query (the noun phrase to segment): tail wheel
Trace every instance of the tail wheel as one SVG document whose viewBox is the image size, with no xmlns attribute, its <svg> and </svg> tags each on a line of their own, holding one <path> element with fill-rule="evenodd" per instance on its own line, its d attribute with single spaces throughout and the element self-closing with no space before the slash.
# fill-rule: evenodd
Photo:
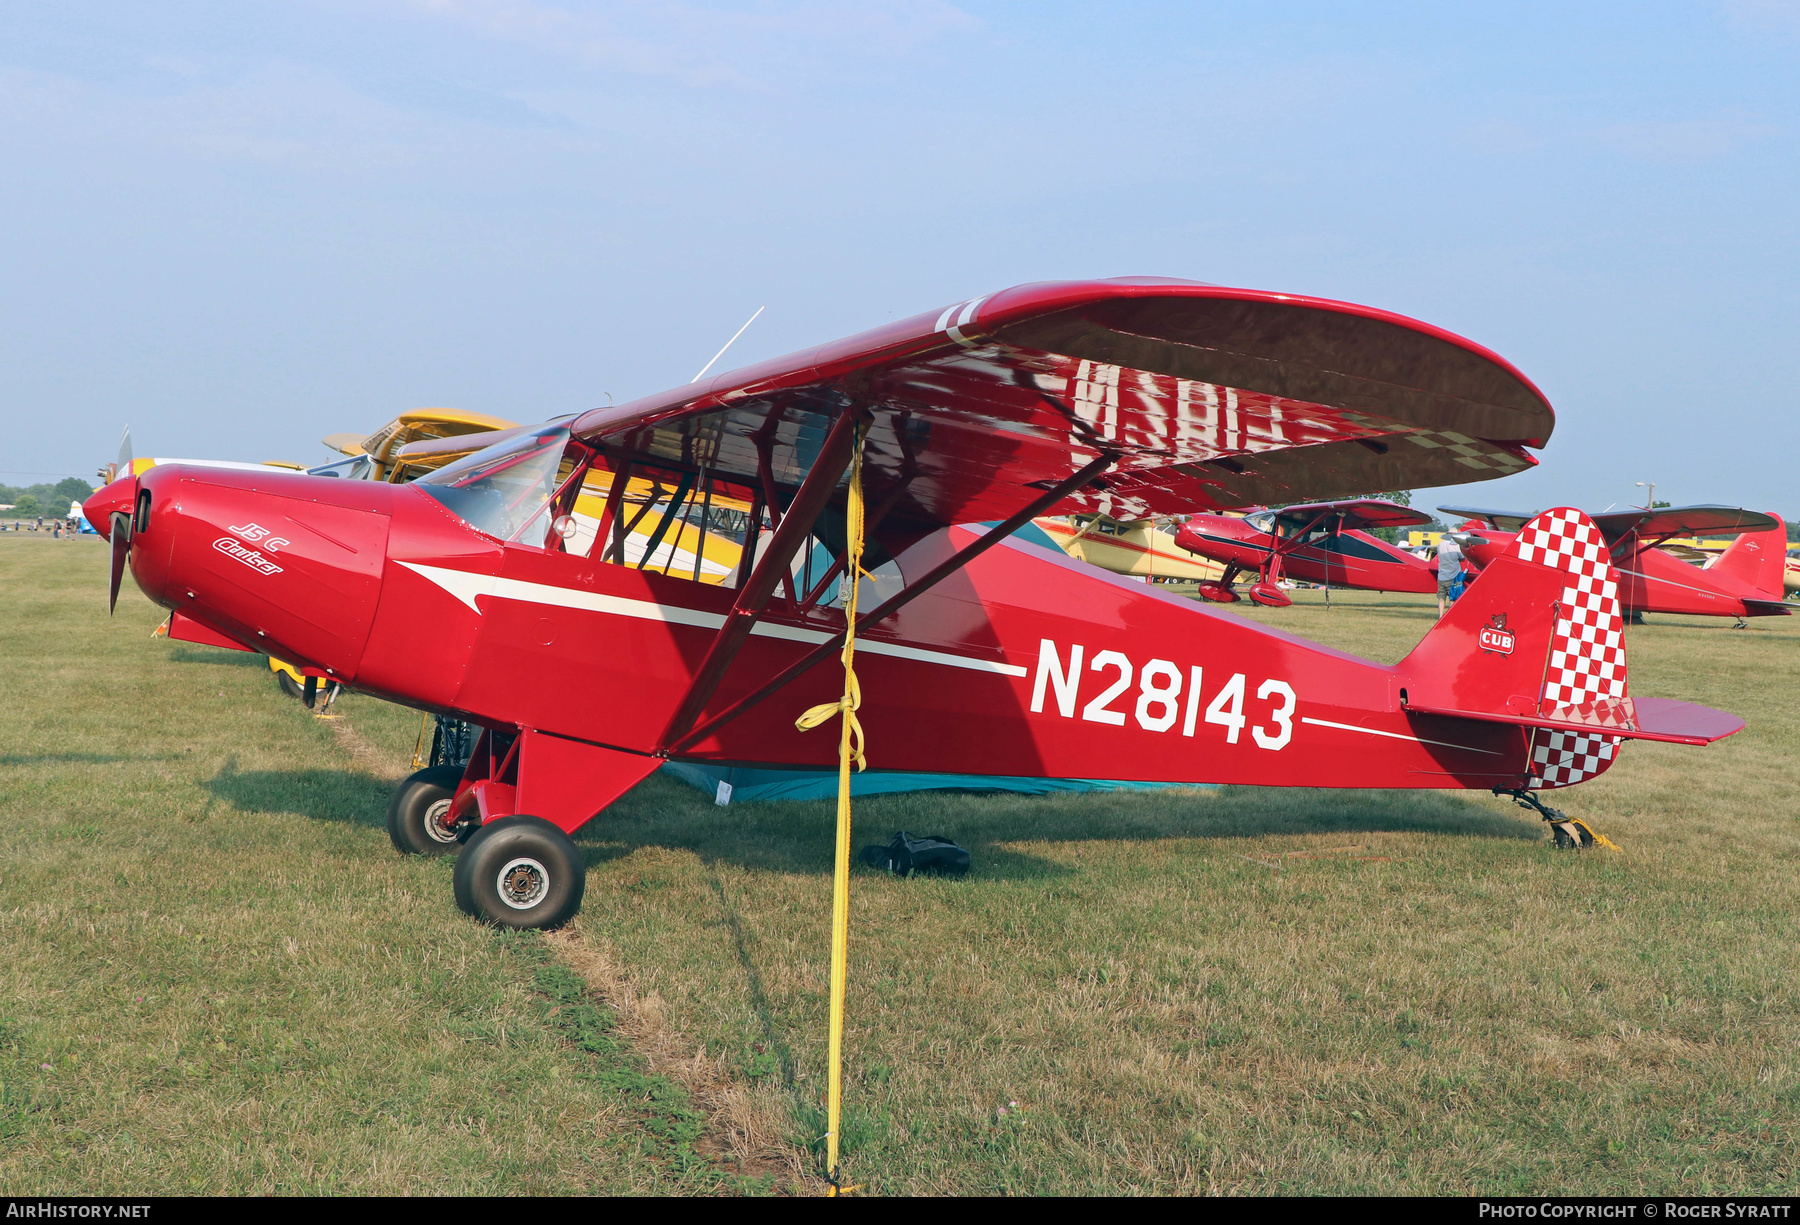
<svg viewBox="0 0 1800 1225">
<path fill-rule="evenodd" d="M 1592 834 L 1581 821 L 1566 820 L 1553 824 L 1554 845 L 1559 849 L 1587 849 L 1593 846 L 1595 841 Z"/>
<path fill-rule="evenodd" d="M 581 853 L 567 834 L 543 818 L 516 815 L 495 819 L 472 834 L 455 864 L 454 887 L 457 904 L 466 914 L 501 927 L 523 929 L 553 928 L 564 924 L 579 910 L 585 888 L 585 866 Z"/>
<path fill-rule="evenodd" d="M 458 832 L 449 820 L 450 805 L 464 770 L 456 766 L 434 766 L 415 772 L 400 784 L 390 802 L 387 826 L 393 844 L 401 853 L 434 856 L 456 853 L 461 847 Z"/>
</svg>

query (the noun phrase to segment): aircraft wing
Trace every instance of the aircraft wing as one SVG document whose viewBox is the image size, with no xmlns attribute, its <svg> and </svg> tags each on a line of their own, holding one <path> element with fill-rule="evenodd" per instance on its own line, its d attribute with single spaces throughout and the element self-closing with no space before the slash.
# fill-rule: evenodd
<svg viewBox="0 0 1800 1225">
<path fill-rule="evenodd" d="M 511 426 L 513 427 L 475 433 L 426 438 L 406 444 L 397 451 L 392 458 L 397 465 L 438 467 L 482 449 L 511 439 L 538 427 L 532 426 Z"/>
<path fill-rule="evenodd" d="M 1276 515 L 1278 521 L 1296 528 L 1303 528 L 1325 516 L 1338 516 L 1344 529 L 1398 528 L 1418 526 L 1434 522 L 1432 515 L 1382 499 L 1352 499 L 1338 502 L 1298 504 L 1282 508 Z"/>
<path fill-rule="evenodd" d="M 1516 512 L 1457 506 L 1438 506 L 1438 511 L 1454 518 L 1482 520 L 1495 530 L 1516 532 L 1536 516 L 1536 512 Z"/>
<path fill-rule="evenodd" d="M 612 456 L 707 470 L 756 486 L 795 489 L 841 410 L 855 408 L 870 414 L 864 471 L 876 498 L 892 498 L 890 514 L 929 525 L 1004 519 L 1104 454 L 1117 457 L 1108 472 L 1046 513 L 1091 512 L 1128 520 L 1499 477 L 1528 468 L 1554 427 L 1554 414 L 1541 393 L 1505 360 L 1467 341 L 1415 320 L 1340 302 L 1156 278 L 1030 284 L 962 302 L 848 339 L 581 416 L 571 428 Z"/>
<path fill-rule="evenodd" d="M 1634 532 L 1641 536 L 1690 535 L 1709 535 L 1769 530 L 1779 526 L 1778 520 L 1764 513 L 1716 505 L 1696 505 L 1684 507 L 1604 513 L 1590 516 L 1609 543 Z"/>
</svg>

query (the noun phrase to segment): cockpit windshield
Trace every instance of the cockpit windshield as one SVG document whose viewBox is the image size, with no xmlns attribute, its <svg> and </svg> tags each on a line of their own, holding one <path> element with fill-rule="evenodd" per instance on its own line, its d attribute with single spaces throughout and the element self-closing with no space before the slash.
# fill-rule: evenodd
<svg viewBox="0 0 1800 1225">
<path fill-rule="evenodd" d="M 1271 533 L 1275 530 L 1276 516 L 1273 511 L 1262 511 L 1245 516 L 1245 520 L 1251 527 L 1260 532 Z"/>
<path fill-rule="evenodd" d="M 564 425 L 548 425 L 525 431 L 420 478 L 413 483 L 478 530 L 503 540 L 511 540 L 545 505 L 558 488 L 559 471 L 571 431 Z"/>
</svg>

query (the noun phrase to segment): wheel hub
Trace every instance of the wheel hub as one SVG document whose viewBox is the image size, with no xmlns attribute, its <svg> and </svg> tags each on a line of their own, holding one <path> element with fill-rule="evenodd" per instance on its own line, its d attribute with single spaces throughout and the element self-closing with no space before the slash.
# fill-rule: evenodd
<svg viewBox="0 0 1800 1225">
<path fill-rule="evenodd" d="M 529 910 L 543 900 L 549 888 L 549 873 L 542 863 L 533 858 L 521 857 L 510 861 L 501 868 L 497 880 L 497 892 L 502 902 L 514 910 Z"/>
<path fill-rule="evenodd" d="M 451 817 L 452 799 L 446 798 L 432 804 L 425 813 L 423 824 L 426 835 L 435 842 L 442 844 L 453 843 L 458 840 L 456 826 Z"/>
</svg>

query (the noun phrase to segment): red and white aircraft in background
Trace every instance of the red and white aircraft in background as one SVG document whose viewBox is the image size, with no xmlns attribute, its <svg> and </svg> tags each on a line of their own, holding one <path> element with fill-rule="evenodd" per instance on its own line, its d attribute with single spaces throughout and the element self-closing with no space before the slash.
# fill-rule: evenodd
<svg viewBox="0 0 1800 1225">
<path fill-rule="evenodd" d="M 655 396 L 527 430 L 406 486 L 164 465 L 96 492 L 86 511 L 112 538 L 114 598 L 126 566 L 150 598 L 250 648 L 275 652 L 375 696 L 472 721 L 485 729 L 466 770 L 415 773 L 395 793 L 389 830 L 402 850 L 457 853 L 456 900 L 469 913 L 514 928 L 559 924 L 578 908 L 586 876 L 571 834 L 667 760 L 810 766 L 834 764 L 837 738 L 798 733 L 795 715 L 839 696 L 843 611 L 791 580 L 790 559 L 817 537 L 845 563 L 846 475 L 856 454 L 869 507 L 868 568 L 888 575 L 857 627 L 862 722 L 877 769 L 1054 776 L 1098 749 L 1124 779 L 1296 786 L 1481 789 L 1506 792 L 1557 822 L 1559 840 L 1580 832 L 1535 796 L 1605 771 L 1625 738 L 1704 744 L 1742 728 L 1731 714 L 1630 693 L 1613 569 L 1598 530 L 1575 509 L 1543 513 L 1406 659 L 1392 666 L 1361 660 L 1007 538 L 1032 517 L 1061 511 L 1135 519 L 1496 477 L 1530 467 L 1554 420 L 1538 389 L 1491 351 L 1418 321 L 1341 302 L 1151 278 L 1020 286 Z M 745 557 L 730 585 L 707 584 L 626 561 L 626 520 L 653 513 L 709 529 L 714 495 L 751 503 Z M 577 533 L 570 507 L 596 468 L 612 489 L 597 534 Z M 631 476 L 653 477 L 662 501 L 630 506 Z"/>
<path fill-rule="evenodd" d="M 1791 615 L 1793 607 L 1785 602 L 1786 525 L 1778 516 L 1724 506 L 1702 505 L 1600 513 L 1590 517 L 1606 541 L 1619 582 L 1619 599 L 1626 614 L 1648 612 L 1737 617 Z M 1457 534 L 1470 565 L 1480 569 L 1508 551 L 1517 532 L 1534 515 L 1466 507 L 1439 507 L 1440 512 L 1465 519 Z M 1666 540 L 1685 535 L 1720 535 L 1740 532 L 1733 544 L 1702 570 L 1658 548 Z"/>
<path fill-rule="evenodd" d="M 1335 587 L 1380 591 L 1430 593 L 1437 589 L 1434 566 L 1361 530 L 1418 526 L 1434 522 L 1431 516 L 1384 499 L 1355 499 L 1326 503 L 1293 505 L 1277 510 L 1258 510 L 1241 518 L 1211 514 L 1195 514 L 1175 533 L 1178 546 L 1226 565 L 1222 578 L 1200 584 L 1200 595 L 1216 602 L 1234 602 L 1239 598 L 1232 584 L 1238 572 L 1257 572 L 1260 578 L 1248 591 L 1253 602 L 1273 607 L 1286 607 L 1292 600 L 1277 584 L 1283 574 L 1297 580 Z"/>
</svg>

